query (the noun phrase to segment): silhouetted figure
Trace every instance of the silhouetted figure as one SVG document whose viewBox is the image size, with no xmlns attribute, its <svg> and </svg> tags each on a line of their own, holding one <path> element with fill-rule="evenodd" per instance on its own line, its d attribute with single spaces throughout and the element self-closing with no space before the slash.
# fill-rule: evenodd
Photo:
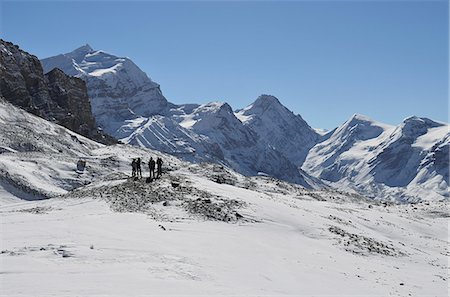
<svg viewBox="0 0 450 297">
<path fill-rule="evenodd" d="M 136 175 L 137 168 L 137 164 L 136 159 L 133 159 L 131 164 L 132 168 L 132 177 L 135 177 Z"/>
<path fill-rule="evenodd" d="M 151 157 L 148 164 L 150 173 L 150 179 L 155 178 L 155 162 L 153 158 Z"/>
<path fill-rule="evenodd" d="M 139 158 L 137 158 L 136 164 L 137 176 L 138 178 L 142 178 L 141 163 L 141 159 Z"/>
<path fill-rule="evenodd" d="M 157 166 L 157 178 L 159 178 L 162 174 L 162 163 L 163 163 L 162 159 L 158 157 L 156 162 Z"/>
</svg>

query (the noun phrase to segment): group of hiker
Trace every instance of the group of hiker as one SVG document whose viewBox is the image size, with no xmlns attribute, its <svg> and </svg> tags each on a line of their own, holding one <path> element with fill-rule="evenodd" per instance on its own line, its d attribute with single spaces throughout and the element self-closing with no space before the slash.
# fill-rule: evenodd
<svg viewBox="0 0 450 297">
<path fill-rule="evenodd" d="M 150 173 L 149 179 L 151 180 L 157 178 L 159 178 L 162 174 L 162 165 L 163 161 L 159 156 L 155 161 L 152 156 L 148 163 L 148 165 Z M 131 163 L 132 169 L 132 177 L 141 178 L 142 178 L 141 159 L 142 158 L 134 158 Z M 156 169 L 156 176 L 155 173 L 155 167 Z"/>
</svg>

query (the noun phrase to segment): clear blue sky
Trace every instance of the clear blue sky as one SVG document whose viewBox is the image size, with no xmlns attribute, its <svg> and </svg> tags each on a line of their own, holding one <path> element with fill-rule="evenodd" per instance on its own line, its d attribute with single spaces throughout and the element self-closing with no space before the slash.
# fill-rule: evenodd
<svg viewBox="0 0 450 297">
<path fill-rule="evenodd" d="M 227 101 L 235 109 L 248 105 L 263 93 L 276 95 L 284 105 L 302 116 L 312 126 L 330 129 L 342 123 L 354 113 L 360 113 L 386 123 L 397 124 L 410 115 L 423 116 L 442 121 L 448 121 L 448 1 L 326 1 L 315 2 L 301 1 L 279 2 L 158 2 L 144 1 L 134 2 L 122 1 L 86 2 L 2 1 L 0 35 L 41 58 L 68 52 L 88 42 L 95 49 L 101 49 L 120 56 L 128 56 L 155 81 L 160 83 L 165 96 L 173 103 Z"/>
</svg>

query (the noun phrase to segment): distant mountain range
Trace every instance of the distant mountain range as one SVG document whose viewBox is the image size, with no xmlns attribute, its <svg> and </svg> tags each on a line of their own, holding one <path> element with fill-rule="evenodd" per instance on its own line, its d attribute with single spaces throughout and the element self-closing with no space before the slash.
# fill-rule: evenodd
<svg viewBox="0 0 450 297">
<path fill-rule="evenodd" d="M 308 187 L 324 186 L 322 182 L 301 170 L 299 166 L 306 157 L 308 151 L 321 138 L 300 116 L 292 114 L 274 96 L 262 95 L 250 107 L 235 113 L 227 103 L 213 102 L 201 105 L 196 104 L 176 105 L 168 102 L 162 93 L 158 84 L 154 82 L 128 58 L 114 56 L 102 51 L 93 50 L 88 44 L 68 53 L 40 60 L 46 73 L 56 67 L 62 69 L 66 74 L 78 77 L 86 81 L 93 113 L 99 125 L 105 131 L 123 142 L 155 149 L 178 156 L 191 161 L 211 161 L 227 165 L 241 173 L 248 175 L 266 174 Z M 272 132 L 264 132 L 269 126 Z"/>
<path fill-rule="evenodd" d="M 316 145 L 311 149 L 303 166 L 304 170 L 321 179 L 332 182 L 334 186 L 347 189 L 351 188 L 370 197 L 386 198 L 393 197 L 399 200 L 410 200 L 449 197 L 449 145 L 450 139 L 449 124 L 436 122 L 425 118 L 411 117 L 406 119 L 397 127 L 380 123 L 360 115 L 355 115 L 334 131 L 329 138 Z"/>
<path fill-rule="evenodd" d="M 410 201 L 449 198 L 449 125 L 424 118 L 410 117 L 396 127 L 379 123 L 361 115 L 355 115 L 340 126 L 324 135 L 320 134 L 306 123 L 300 115 L 296 115 L 282 105 L 276 97 L 268 95 L 260 95 L 255 102 L 243 109 L 234 111 L 227 103 L 213 102 L 201 105 L 197 104 L 174 105 L 164 97 L 158 84 L 154 82 L 128 58 L 119 57 L 93 49 L 88 44 L 68 53 L 41 60 L 44 73 L 60 69 L 67 75 L 77 77 L 85 81 L 92 111 L 95 121 L 104 131 L 123 142 L 159 150 L 195 162 L 208 161 L 222 164 L 246 175 L 267 175 L 302 185 L 309 188 L 334 187 L 342 190 L 359 192 L 372 198 Z"/>
</svg>

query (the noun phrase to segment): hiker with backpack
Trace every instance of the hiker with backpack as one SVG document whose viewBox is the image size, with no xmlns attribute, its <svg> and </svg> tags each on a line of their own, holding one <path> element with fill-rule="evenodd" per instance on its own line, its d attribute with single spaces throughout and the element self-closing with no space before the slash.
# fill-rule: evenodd
<svg viewBox="0 0 450 297">
<path fill-rule="evenodd" d="M 137 164 L 136 159 L 133 158 L 131 165 L 132 167 L 132 177 L 135 177 L 136 175 L 137 168 Z"/>
<path fill-rule="evenodd" d="M 153 158 L 151 157 L 148 164 L 149 168 L 150 174 L 149 176 L 150 180 L 155 178 L 155 162 Z"/>
<path fill-rule="evenodd" d="M 136 170 L 137 176 L 138 178 L 142 178 L 141 163 L 141 159 L 139 158 L 137 158 L 136 165 Z"/>
<path fill-rule="evenodd" d="M 162 164 L 163 162 L 161 158 L 159 157 L 158 157 L 156 162 L 157 166 L 157 178 L 159 178 L 162 174 Z"/>
</svg>

